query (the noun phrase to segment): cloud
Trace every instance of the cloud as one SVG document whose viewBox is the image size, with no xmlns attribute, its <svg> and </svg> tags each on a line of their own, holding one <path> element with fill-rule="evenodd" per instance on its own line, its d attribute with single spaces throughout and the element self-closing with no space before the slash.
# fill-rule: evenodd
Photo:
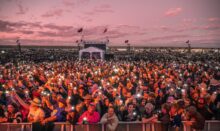
<svg viewBox="0 0 220 131">
<path fill-rule="evenodd" d="M 195 18 L 184 18 L 183 21 L 184 24 L 191 24 L 197 21 L 197 19 Z"/>
<path fill-rule="evenodd" d="M 77 33 L 77 29 L 79 29 L 79 27 L 58 25 L 50 23 L 48 24 L 44 24 L 37 22 L 33 23 L 29 22 L 16 22 L 4 21 L 0 21 L 0 32 L 2 32 L 8 34 L 7 36 L 22 36 L 22 38 L 35 38 L 37 37 L 38 39 L 43 38 L 48 39 L 52 39 L 56 40 L 65 38 L 67 40 L 73 40 L 80 39 L 81 35 L 81 34 Z M 115 39 L 125 39 L 124 37 L 143 35 L 147 33 L 138 26 L 124 25 L 112 26 L 106 25 L 104 26 L 97 26 L 84 28 L 83 33 L 83 34 L 87 40 L 102 40 L 107 37 L 112 40 Z M 103 35 L 104 28 L 108 28 L 108 31 L 104 34 Z"/>
<path fill-rule="evenodd" d="M 186 28 L 184 29 L 187 31 L 197 30 L 200 31 L 219 31 L 220 29 L 220 24 L 216 24 L 210 23 L 212 24 L 202 25 L 198 25 Z"/>
<path fill-rule="evenodd" d="M 88 16 L 79 16 L 77 17 L 83 21 L 88 22 L 92 22 L 94 20 Z"/>
<path fill-rule="evenodd" d="M 189 37 L 189 35 L 182 34 L 180 35 L 172 35 L 164 36 L 152 37 L 146 40 L 143 41 L 149 41 L 147 42 L 151 41 L 149 42 L 156 41 L 162 41 L 160 40 L 165 41 L 169 41 L 177 39 L 183 39 L 184 37 L 184 39 Z"/>
<path fill-rule="evenodd" d="M 50 17 L 63 16 L 61 15 L 65 12 L 64 11 L 63 9 L 52 9 L 54 10 L 49 10 L 49 11 L 41 15 L 41 16 L 45 18 Z"/>
<path fill-rule="evenodd" d="M 67 40 L 62 40 L 46 39 L 41 38 L 39 39 L 31 38 L 27 39 L 29 38 L 25 39 L 27 38 L 23 39 L 21 37 L 20 41 L 22 45 L 22 46 L 27 45 L 45 46 L 51 45 L 54 46 L 61 46 L 59 45 L 66 46 L 70 46 L 74 45 L 72 43 L 74 42 Z M 1 38 L 0 39 L 0 45 L 14 45 L 17 43 L 15 42 L 17 38 L 10 39 L 4 38 L 5 39 Z"/>
<path fill-rule="evenodd" d="M 84 12 L 85 15 L 90 16 L 99 14 L 104 13 L 113 13 L 114 12 L 111 7 L 110 5 L 105 4 L 103 5 L 97 6 L 90 11 Z"/>
<path fill-rule="evenodd" d="M 20 33 L 28 35 L 30 34 L 34 34 L 34 31 L 27 30 L 18 31 L 20 32 Z"/>
<path fill-rule="evenodd" d="M 66 6 L 75 6 L 75 2 L 72 0 L 62 0 L 62 3 Z"/>
<path fill-rule="evenodd" d="M 202 26 L 201 29 L 208 30 L 220 30 L 220 24 L 213 24 L 215 25 L 210 25 Z"/>
<path fill-rule="evenodd" d="M 49 23 L 51 24 L 44 24 L 43 27 L 46 28 L 52 29 L 55 30 L 67 30 L 72 28 L 72 26 L 61 26 L 53 24 Z"/>
<path fill-rule="evenodd" d="M 77 7 L 78 6 L 87 4 L 90 0 L 62 0 L 62 4 L 65 6 L 73 8 L 71 7 Z"/>
<path fill-rule="evenodd" d="M 16 4 L 18 8 L 18 12 L 16 12 L 16 14 L 21 15 L 23 15 L 27 13 L 28 9 L 27 7 L 24 7 L 22 2 L 20 1 L 16 1 Z"/>
<path fill-rule="evenodd" d="M 141 28 L 138 26 L 136 26 L 123 24 L 121 25 L 116 26 L 116 28 L 124 30 L 123 29 L 137 30 Z"/>
<path fill-rule="evenodd" d="M 175 16 L 181 13 L 182 12 L 182 8 L 178 7 L 179 8 L 172 8 L 168 10 L 165 12 L 165 16 Z"/>
<path fill-rule="evenodd" d="M 207 19 L 209 20 L 207 21 L 212 22 L 220 22 L 220 18 L 216 17 L 212 17 Z"/>
<path fill-rule="evenodd" d="M 17 28 L 21 28 L 21 27 L 25 26 L 25 23 L 21 22 L 12 22 L 0 20 L 0 32 L 9 32 L 13 31 Z"/>
</svg>

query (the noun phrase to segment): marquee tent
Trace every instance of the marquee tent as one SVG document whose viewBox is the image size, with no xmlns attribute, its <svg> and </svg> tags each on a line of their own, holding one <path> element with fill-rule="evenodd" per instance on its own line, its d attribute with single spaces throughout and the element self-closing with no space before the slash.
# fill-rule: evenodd
<svg viewBox="0 0 220 131">
<path fill-rule="evenodd" d="M 94 47 L 89 47 L 84 49 L 83 49 L 79 51 L 79 60 L 87 58 L 88 59 L 99 59 L 103 60 L 104 58 L 105 51 L 102 50 L 98 48 Z"/>
</svg>

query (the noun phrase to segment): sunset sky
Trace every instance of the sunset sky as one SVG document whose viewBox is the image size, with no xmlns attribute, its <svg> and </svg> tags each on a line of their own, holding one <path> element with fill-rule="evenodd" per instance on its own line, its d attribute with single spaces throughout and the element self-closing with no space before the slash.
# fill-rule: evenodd
<svg viewBox="0 0 220 131">
<path fill-rule="evenodd" d="M 136 46 L 186 46 L 186 42 L 188 39 L 193 47 L 220 47 L 220 0 L 0 0 L 0 45 L 16 45 L 15 40 L 19 38 L 22 45 L 76 45 L 75 41 L 81 38 L 81 34 L 77 33 L 78 28 L 83 27 L 84 40 L 105 41 L 107 36 L 110 41 L 110 45 L 116 45 L 125 46 L 124 41 L 128 39 L 130 44 Z M 106 27 L 109 30 L 105 33 L 102 33 Z"/>
</svg>

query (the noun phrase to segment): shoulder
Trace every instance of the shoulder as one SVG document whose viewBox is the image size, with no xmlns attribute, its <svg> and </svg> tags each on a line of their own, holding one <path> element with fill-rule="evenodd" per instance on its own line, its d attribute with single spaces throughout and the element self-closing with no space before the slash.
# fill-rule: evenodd
<svg viewBox="0 0 220 131">
<path fill-rule="evenodd" d="M 15 116 L 21 115 L 21 112 L 17 112 L 16 111 Z"/>
<path fill-rule="evenodd" d="M 88 111 L 86 111 L 81 115 L 85 115 L 88 114 Z"/>
<path fill-rule="evenodd" d="M 114 119 L 118 119 L 118 118 L 115 113 L 113 116 Z"/>
<path fill-rule="evenodd" d="M 39 112 L 40 114 L 45 112 L 44 111 L 42 108 L 39 108 L 38 110 L 38 114 Z"/>
<path fill-rule="evenodd" d="M 94 112 L 95 115 L 99 115 L 99 113 L 98 112 Z"/>
<path fill-rule="evenodd" d="M 107 113 L 105 113 L 102 117 L 102 118 L 106 118 L 107 117 Z"/>
</svg>

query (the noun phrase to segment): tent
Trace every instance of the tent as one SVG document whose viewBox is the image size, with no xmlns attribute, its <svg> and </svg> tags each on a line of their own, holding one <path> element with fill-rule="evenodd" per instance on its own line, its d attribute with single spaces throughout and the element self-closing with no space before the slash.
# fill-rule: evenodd
<svg viewBox="0 0 220 131">
<path fill-rule="evenodd" d="M 98 48 L 94 47 L 89 47 L 84 49 L 83 49 L 79 51 L 79 60 L 86 58 L 93 59 L 99 59 L 103 60 L 104 58 L 104 53 L 106 52 Z"/>
</svg>

